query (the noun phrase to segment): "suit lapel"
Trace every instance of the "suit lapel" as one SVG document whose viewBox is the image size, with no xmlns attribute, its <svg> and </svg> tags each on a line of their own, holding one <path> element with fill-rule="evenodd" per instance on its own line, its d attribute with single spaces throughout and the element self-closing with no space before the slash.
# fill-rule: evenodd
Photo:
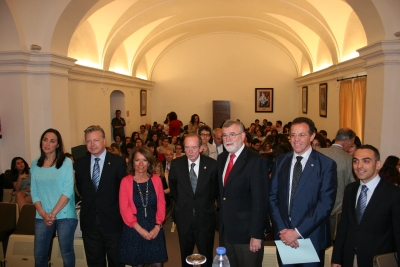
<svg viewBox="0 0 400 267">
<path fill-rule="evenodd" d="M 186 155 L 182 157 L 185 158 L 182 163 L 182 170 L 185 170 L 183 171 L 182 172 L 182 184 L 191 195 L 194 195 L 193 190 L 191 184 L 190 176 L 189 171 L 189 161 Z"/>
<path fill-rule="evenodd" d="M 98 191 L 105 186 L 102 184 L 107 184 L 107 182 L 106 182 L 109 171 L 112 165 L 110 160 L 109 153 L 110 152 L 106 152 L 105 160 L 104 161 L 103 168 L 101 173 L 100 180 L 97 192 Z"/>
<path fill-rule="evenodd" d="M 207 171 L 207 167 L 203 159 L 203 156 L 200 155 L 200 162 L 197 182 L 196 191 L 197 193 L 197 190 L 200 186 L 200 189 L 203 185 L 203 184 L 207 182 L 205 177 L 207 177 L 206 175 Z"/>
<path fill-rule="evenodd" d="M 293 155 L 293 152 L 289 152 L 287 156 L 283 163 L 281 168 L 279 169 L 282 170 L 282 175 L 284 175 L 279 177 L 279 178 L 282 183 L 282 187 L 281 187 L 283 191 L 283 196 L 287 196 L 285 198 L 286 206 L 290 205 L 289 204 L 288 202 L 289 198 L 289 191 L 290 179 L 291 163 Z"/>
<path fill-rule="evenodd" d="M 355 223 L 356 224 L 358 224 L 355 210 L 356 204 L 357 192 L 360 184 L 358 181 L 353 188 L 351 190 L 351 202 L 350 200 L 351 206 L 351 216 Z"/>
</svg>

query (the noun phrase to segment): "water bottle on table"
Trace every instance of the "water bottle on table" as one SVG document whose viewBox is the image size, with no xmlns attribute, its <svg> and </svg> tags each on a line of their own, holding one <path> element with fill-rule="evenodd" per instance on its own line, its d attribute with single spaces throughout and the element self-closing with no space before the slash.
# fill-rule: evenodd
<svg viewBox="0 0 400 267">
<path fill-rule="evenodd" d="M 214 258 L 213 262 L 212 267 L 230 267 L 230 264 L 228 259 L 226 255 L 226 248 L 224 247 L 218 247 L 216 250 L 217 255 Z"/>
</svg>

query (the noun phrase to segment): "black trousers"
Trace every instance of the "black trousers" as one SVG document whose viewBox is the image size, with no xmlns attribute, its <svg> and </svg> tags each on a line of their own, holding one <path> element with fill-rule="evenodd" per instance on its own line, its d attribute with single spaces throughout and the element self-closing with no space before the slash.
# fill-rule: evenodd
<svg viewBox="0 0 400 267">
<path fill-rule="evenodd" d="M 189 231 L 185 233 L 181 233 L 179 230 L 179 225 L 177 224 L 178 233 L 181 255 L 182 267 L 186 267 L 193 266 L 186 263 L 186 257 L 193 254 L 194 247 L 196 244 L 199 254 L 204 255 L 207 259 L 206 263 L 201 265 L 203 266 L 212 267 L 214 244 L 215 227 L 214 223 L 210 229 L 199 230 L 196 223 L 196 216 L 192 215 L 191 221 L 191 225 Z"/>
<path fill-rule="evenodd" d="M 230 243 L 224 234 L 221 239 L 221 246 L 225 247 L 228 259 L 231 267 L 262 267 L 262 263 L 264 254 L 264 248 L 263 239 L 262 242 L 261 248 L 259 251 L 255 252 L 250 251 L 250 237 L 248 244 L 234 244 Z"/>
<path fill-rule="evenodd" d="M 122 228 L 119 232 L 110 234 L 106 233 L 101 225 L 98 217 L 96 217 L 94 229 L 90 232 L 82 231 L 82 235 L 86 257 L 88 267 L 106 267 L 107 265 L 106 260 L 108 263 L 108 267 L 123 267 L 123 264 L 119 264 L 117 259 L 118 253 L 118 244 L 119 238 L 121 234 Z"/>
</svg>

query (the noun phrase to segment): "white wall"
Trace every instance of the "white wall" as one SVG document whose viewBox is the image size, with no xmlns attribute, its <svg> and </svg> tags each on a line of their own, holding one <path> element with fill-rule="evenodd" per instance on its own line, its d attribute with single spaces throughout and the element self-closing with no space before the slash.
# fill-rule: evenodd
<svg viewBox="0 0 400 267">
<path fill-rule="evenodd" d="M 203 122 L 212 125 L 212 100 L 231 100 L 231 114 L 234 119 L 238 118 L 247 126 L 257 118 L 261 120 L 265 118 L 274 122 L 278 120 L 285 122 L 290 121 L 298 115 L 299 106 L 298 95 L 295 79 L 297 71 L 292 60 L 281 50 L 272 44 L 261 39 L 246 35 L 225 33 L 205 35 L 195 38 L 177 45 L 164 54 L 155 67 L 151 78 L 155 83 L 152 95 L 152 115 L 153 120 L 162 121 L 170 111 L 175 111 L 184 124 L 188 123 L 192 114 L 197 113 Z M 255 113 L 255 88 L 274 88 L 274 113 Z"/>
</svg>

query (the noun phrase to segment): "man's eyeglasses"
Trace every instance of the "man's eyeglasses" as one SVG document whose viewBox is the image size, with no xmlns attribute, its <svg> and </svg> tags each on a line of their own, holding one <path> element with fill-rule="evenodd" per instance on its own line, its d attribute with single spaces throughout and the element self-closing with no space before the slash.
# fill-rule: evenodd
<svg viewBox="0 0 400 267">
<path fill-rule="evenodd" d="M 233 133 L 226 134 L 222 134 L 222 138 L 225 139 L 227 139 L 228 135 L 230 138 L 235 138 L 236 136 L 241 134 L 242 133 L 244 132 L 236 133 L 238 134 L 231 132 Z"/>
<path fill-rule="evenodd" d="M 303 133 L 297 134 L 291 133 L 290 136 L 292 138 L 298 137 L 303 139 L 304 138 L 310 135 Z"/>
</svg>

